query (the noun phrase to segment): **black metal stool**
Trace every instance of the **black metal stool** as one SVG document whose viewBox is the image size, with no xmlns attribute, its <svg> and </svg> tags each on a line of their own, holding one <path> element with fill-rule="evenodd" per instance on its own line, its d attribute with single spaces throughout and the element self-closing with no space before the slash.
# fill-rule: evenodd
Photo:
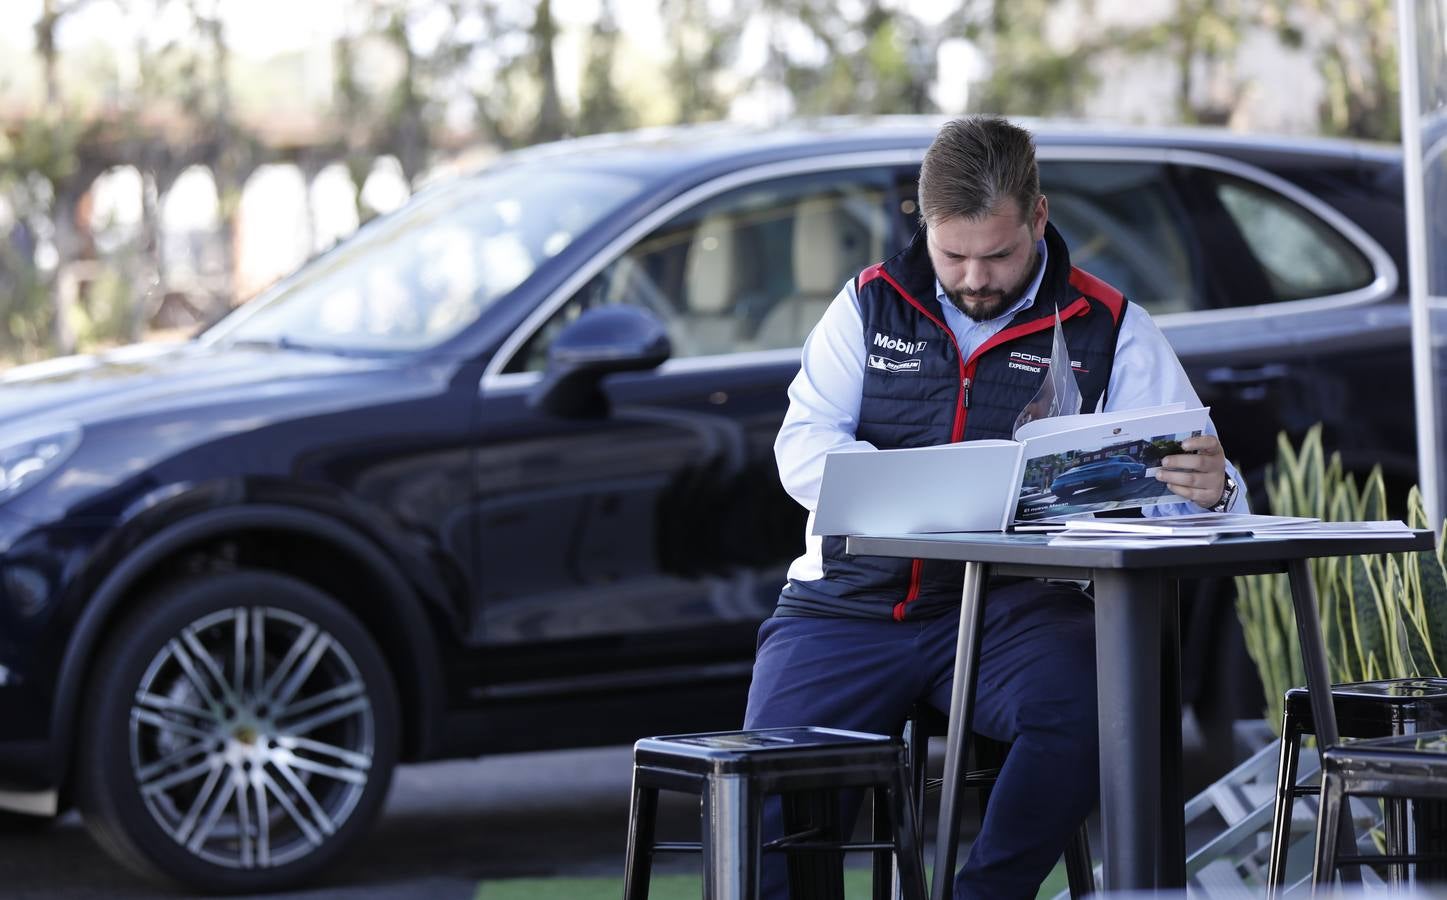
<svg viewBox="0 0 1447 900">
<path fill-rule="evenodd" d="M 1342 738 L 1380 738 L 1447 726 L 1447 678 L 1427 677 L 1341 684 L 1333 686 L 1332 695 Z M 1308 689 L 1299 686 L 1286 692 L 1267 882 L 1273 896 L 1284 880 L 1294 798 L 1318 793 L 1318 786 L 1298 786 L 1296 782 L 1301 737 L 1314 732 Z M 1407 826 L 1404 802 L 1386 803 L 1386 827 L 1388 847 L 1395 855 L 1405 844 Z M 1395 866 L 1392 871 L 1394 881 L 1402 876 Z"/>
<path fill-rule="evenodd" d="M 1406 854 L 1399 843 L 1394 849 L 1389 842 L 1387 855 L 1339 855 L 1336 837 L 1347 799 L 1352 796 L 1383 797 L 1389 805 L 1404 805 L 1407 800 L 1447 800 L 1447 731 L 1433 731 L 1353 741 L 1327 748 L 1322 754 L 1322 804 L 1317 827 L 1313 884 L 1319 885 L 1329 881 L 1338 867 L 1347 865 L 1390 864 L 1393 870 L 1410 863 L 1439 862 L 1446 858 L 1440 854 Z"/>
<path fill-rule="evenodd" d="M 938 790 L 941 779 L 928 779 L 926 770 L 928 738 L 946 734 L 948 722 L 946 716 L 927 704 L 920 704 L 915 707 L 905 725 L 903 734 L 917 814 L 921 817 L 917 832 L 923 835 L 924 796 L 929 792 Z M 1010 745 L 975 734 L 971 736 L 976 768 L 966 771 L 964 778 L 965 787 L 979 791 L 981 819 Z M 1066 847 L 1065 858 L 1068 885 L 1071 898 L 1081 898 L 1096 891 L 1087 825 L 1083 823 Z M 876 886 L 879 873 L 876 868 Z"/>
<path fill-rule="evenodd" d="M 796 727 L 646 738 L 636 742 L 625 878 L 625 900 L 646 900 L 655 851 L 702 851 L 704 855 L 704 895 L 711 900 L 753 900 L 758 896 L 761 855 L 765 849 L 789 853 L 791 895 L 796 898 L 842 898 L 842 852 L 865 849 L 876 854 L 876 870 L 881 856 L 889 852 L 897 862 L 903 893 L 908 900 L 924 900 L 926 889 L 913 800 L 907 783 L 903 743 L 891 737 L 815 727 Z M 699 794 L 705 833 L 700 843 L 663 843 L 653 841 L 659 789 Z M 890 842 L 850 843 L 837 833 L 846 826 L 836 814 L 840 789 L 871 787 L 889 825 Z M 763 797 L 778 793 L 784 801 L 785 836 L 764 846 L 760 832 Z"/>
</svg>

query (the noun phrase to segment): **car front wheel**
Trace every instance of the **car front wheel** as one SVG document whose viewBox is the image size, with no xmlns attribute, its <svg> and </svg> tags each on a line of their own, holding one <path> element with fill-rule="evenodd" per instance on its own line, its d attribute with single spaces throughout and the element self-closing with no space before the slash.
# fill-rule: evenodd
<svg viewBox="0 0 1447 900">
<path fill-rule="evenodd" d="M 0 835 L 30 834 L 43 831 L 51 827 L 56 817 L 31 815 L 0 810 Z"/>
<path fill-rule="evenodd" d="M 365 832 L 385 796 L 398 752 L 398 700 L 384 656 L 357 618 L 335 600 L 300 580 L 269 572 L 239 571 L 199 577 L 170 586 L 133 610 L 112 633 L 91 677 L 77 757 L 78 799 L 88 828 L 113 856 L 143 874 L 214 892 L 259 892 L 290 886 L 320 870 Z"/>
</svg>

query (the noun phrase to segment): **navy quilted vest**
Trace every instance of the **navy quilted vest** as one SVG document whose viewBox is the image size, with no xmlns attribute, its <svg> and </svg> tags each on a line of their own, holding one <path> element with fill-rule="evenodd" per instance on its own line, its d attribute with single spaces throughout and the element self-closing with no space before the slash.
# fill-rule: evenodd
<svg viewBox="0 0 1447 900">
<path fill-rule="evenodd" d="M 935 277 L 922 230 L 902 253 L 861 273 L 856 280 L 867 358 L 857 437 L 881 449 L 926 446 L 962 440 L 1008 438 L 1016 417 L 1043 383 L 1051 353 L 1053 317 L 1057 304 L 1082 399 L 1082 412 L 1096 409 L 1108 384 L 1126 299 L 1109 285 L 1070 265 L 1067 247 L 1053 226 L 1046 225 L 1047 267 L 1034 303 L 963 361 L 935 296 Z M 960 563 L 846 555 L 843 537 L 823 538 L 823 579 L 788 582 L 780 598 L 778 614 L 896 618 L 936 615 L 958 605 L 965 567 Z"/>
</svg>

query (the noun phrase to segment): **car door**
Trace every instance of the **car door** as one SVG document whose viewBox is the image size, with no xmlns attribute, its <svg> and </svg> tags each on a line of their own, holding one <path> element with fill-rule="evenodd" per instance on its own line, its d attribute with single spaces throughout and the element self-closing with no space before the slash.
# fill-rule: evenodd
<svg viewBox="0 0 1447 900">
<path fill-rule="evenodd" d="M 483 442 L 476 457 L 477 549 L 473 576 L 481 630 L 475 638 L 492 650 L 493 678 L 575 677 L 596 691 L 646 681 L 650 686 L 700 679 L 746 680 L 757 623 L 771 612 L 790 560 L 802 550 L 804 512 L 781 490 L 772 451 L 804 337 L 847 278 L 884 256 L 900 239 L 886 214 L 887 170 L 875 164 L 830 166 L 806 163 L 732 176 L 667 204 L 540 308 L 505 346 L 482 386 L 479 403 Z M 552 340 L 587 310 L 610 304 L 640 305 L 664 322 L 673 356 L 655 371 L 612 375 L 603 383 L 611 411 L 602 419 L 555 418 L 528 408 L 527 398 L 540 379 Z"/>
</svg>

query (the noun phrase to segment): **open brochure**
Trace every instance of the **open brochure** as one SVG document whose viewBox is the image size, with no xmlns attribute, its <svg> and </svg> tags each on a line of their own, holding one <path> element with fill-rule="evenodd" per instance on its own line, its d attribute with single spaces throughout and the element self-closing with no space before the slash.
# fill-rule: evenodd
<svg viewBox="0 0 1447 900">
<path fill-rule="evenodd" d="M 908 449 L 834 451 L 827 455 L 812 530 L 816 535 L 1000 531 L 1015 523 L 1074 517 L 1101 511 L 1180 502 L 1180 498 L 1154 477 L 1163 457 L 1182 452 L 1180 441 L 1206 431 L 1209 410 L 1175 404 L 1151 408 L 1038 419 L 1018 429 L 1017 440 L 983 440 Z"/>
</svg>

